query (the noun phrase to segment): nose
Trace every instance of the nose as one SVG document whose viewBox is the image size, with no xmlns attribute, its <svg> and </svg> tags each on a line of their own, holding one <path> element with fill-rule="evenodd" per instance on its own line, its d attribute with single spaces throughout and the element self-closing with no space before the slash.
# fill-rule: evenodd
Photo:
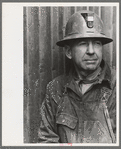
<svg viewBox="0 0 121 149">
<path fill-rule="evenodd" d="M 93 43 L 90 41 L 87 48 L 87 53 L 91 55 L 94 54 L 94 50 Z"/>
</svg>

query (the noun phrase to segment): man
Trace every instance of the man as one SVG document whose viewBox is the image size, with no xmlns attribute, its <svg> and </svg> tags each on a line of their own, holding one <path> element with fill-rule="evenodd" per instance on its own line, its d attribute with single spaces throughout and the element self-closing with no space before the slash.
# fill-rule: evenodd
<svg viewBox="0 0 121 149">
<path fill-rule="evenodd" d="M 72 60 L 73 66 L 69 74 L 60 76 L 51 81 L 47 86 L 46 96 L 41 108 L 41 119 L 40 126 L 38 134 L 39 138 L 39 142 L 44 143 L 116 143 L 115 135 L 116 137 L 116 102 L 115 91 L 116 93 L 115 84 L 115 76 L 110 69 L 106 63 L 102 58 L 102 51 L 103 45 L 112 42 L 112 39 L 107 37 L 106 36 L 103 31 L 103 26 L 102 22 L 98 16 L 94 12 L 88 11 L 81 11 L 72 15 L 68 21 L 66 26 L 65 35 L 64 39 L 57 42 L 57 46 L 65 47 L 65 53 L 68 58 Z"/>
</svg>

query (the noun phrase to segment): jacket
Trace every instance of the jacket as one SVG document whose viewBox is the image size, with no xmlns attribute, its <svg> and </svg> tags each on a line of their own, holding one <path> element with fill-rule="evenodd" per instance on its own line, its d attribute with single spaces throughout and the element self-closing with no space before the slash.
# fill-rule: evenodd
<svg viewBox="0 0 121 149">
<path fill-rule="evenodd" d="M 101 73 L 97 81 L 82 95 L 79 90 L 79 87 L 75 81 L 74 77 L 74 73 L 71 72 L 69 75 L 62 75 L 56 78 L 50 82 L 47 86 L 46 92 L 46 96 L 42 104 L 40 111 L 41 120 L 40 125 L 38 132 L 38 142 L 45 143 L 116 143 L 116 137 L 115 139 L 116 133 L 116 82 L 115 75 L 103 60 L 101 64 L 102 69 Z"/>
</svg>

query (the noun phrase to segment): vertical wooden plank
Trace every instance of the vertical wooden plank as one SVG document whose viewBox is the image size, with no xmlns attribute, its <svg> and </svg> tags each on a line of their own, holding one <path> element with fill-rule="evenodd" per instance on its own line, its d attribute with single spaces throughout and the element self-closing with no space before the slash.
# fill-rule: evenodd
<svg viewBox="0 0 121 149">
<path fill-rule="evenodd" d="M 65 30 L 68 19 L 68 14 L 67 9 L 68 11 L 67 7 L 64 7 L 63 20 L 63 38 L 65 35 Z M 68 62 L 67 61 L 67 57 L 65 55 L 64 59 L 65 61 L 64 70 L 64 74 L 65 74 L 67 70 L 67 66 Z M 65 53 L 65 49 L 63 47 L 63 49 Z"/>
<path fill-rule="evenodd" d="M 82 9 L 82 7 L 80 7 L 76 6 L 75 11 L 78 12 L 76 11 L 81 11 Z"/>
<path fill-rule="evenodd" d="M 93 10 L 100 18 L 100 7 L 96 6 L 93 8 Z"/>
<path fill-rule="evenodd" d="M 57 54 L 59 54 L 58 58 L 59 68 L 58 66 L 58 71 L 59 75 L 64 73 L 64 69 L 65 57 L 64 59 L 65 56 L 63 50 L 63 48 L 61 47 L 59 47 L 59 53 Z M 64 8 L 63 7 L 59 7 L 59 39 L 62 39 L 63 37 L 63 20 Z"/>
<path fill-rule="evenodd" d="M 98 7 L 99 6 L 94 6 L 93 8 L 93 12 L 95 12 L 99 17 L 101 20 L 101 7 L 100 6 Z"/>
<path fill-rule="evenodd" d="M 51 61 L 52 75 L 52 79 L 56 77 L 58 74 L 58 56 L 59 48 L 56 44 L 56 43 L 58 40 L 59 36 L 58 33 L 59 35 L 58 28 L 58 21 L 59 23 L 58 14 L 58 7 L 51 7 L 51 54 L 52 52 L 51 57 Z"/>
<path fill-rule="evenodd" d="M 28 41 L 29 59 L 29 70 L 30 88 L 30 93 L 29 97 L 30 103 L 29 101 L 30 117 L 30 142 L 36 142 L 37 140 L 37 132 L 38 126 L 39 114 L 39 110 L 38 103 L 40 95 L 39 92 L 39 73 L 39 38 L 38 34 L 39 32 L 38 28 L 39 24 L 38 17 L 38 7 L 29 7 L 28 10 L 28 18 L 29 16 L 28 25 Z"/>
<path fill-rule="evenodd" d="M 77 11 L 81 11 L 82 9 L 82 7 L 78 7 L 77 5 L 76 9 L 76 13 Z"/>
<path fill-rule="evenodd" d="M 65 35 L 65 28 L 68 20 L 71 16 L 73 14 L 76 12 L 76 7 L 64 7 L 63 10 L 63 38 Z M 65 50 L 63 47 L 63 52 L 64 66 L 64 73 L 68 72 L 70 69 L 70 63 L 69 59 L 65 56 Z"/>
<path fill-rule="evenodd" d="M 27 13 L 27 9 L 25 6 L 23 9 L 24 19 L 23 17 L 24 22 L 23 20 L 24 25 L 23 23 L 24 31 L 24 41 L 23 39 L 24 45 L 24 143 L 29 143 L 29 129 L 30 131 L 29 127 L 30 129 L 29 120 L 29 78 L 28 76 L 29 72 L 28 68 L 29 62 L 28 64 L 29 59 L 28 55 L 27 42 L 27 20 L 28 18 Z"/>
<path fill-rule="evenodd" d="M 39 10 L 39 69 L 40 85 L 40 102 L 39 100 L 40 106 L 45 96 L 45 92 L 47 83 L 52 80 L 51 62 L 51 39 L 50 41 L 51 37 L 51 22 L 50 15 L 51 15 L 50 11 L 50 7 L 40 7 Z"/>
<path fill-rule="evenodd" d="M 112 22 L 112 11 L 113 13 L 112 9 L 113 11 L 112 7 L 105 6 L 107 7 L 101 7 L 101 17 L 104 24 L 104 29 L 107 36 L 112 38 L 113 25 Z M 104 45 L 103 52 L 103 58 L 106 60 L 110 67 L 112 66 L 112 43 Z"/>
<path fill-rule="evenodd" d="M 89 6 L 89 10 L 92 11 L 93 11 L 94 7 L 93 6 Z"/>
<path fill-rule="evenodd" d="M 64 15 L 63 22 L 65 28 L 68 20 L 71 16 L 71 7 L 64 7 Z M 71 63 L 69 59 L 65 56 L 65 73 L 68 73 L 71 67 Z M 64 31 L 65 33 L 65 30 Z"/>
<path fill-rule="evenodd" d="M 96 6 L 91 6 L 90 5 L 89 10 L 95 12 L 100 18 L 100 7 Z"/>
<path fill-rule="evenodd" d="M 71 7 L 71 15 L 75 13 L 75 7 Z"/>
<path fill-rule="evenodd" d="M 87 6 L 83 6 L 82 9 L 83 10 L 87 10 Z"/>
<path fill-rule="evenodd" d="M 116 17 L 117 17 L 116 14 L 116 6 L 114 6 L 113 9 L 113 51 L 112 55 L 113 55 L 112 67 L 116 68 L 116 39 L 117 41 L 116 36 L 116 24 L 117 26 Z"/>
<path fill-rule="evenodd" d="M 86 6 L 76 6 L 75 11 L 75 12 L 83 10 L 87 10 L 89 8 Z"/>
</svg>

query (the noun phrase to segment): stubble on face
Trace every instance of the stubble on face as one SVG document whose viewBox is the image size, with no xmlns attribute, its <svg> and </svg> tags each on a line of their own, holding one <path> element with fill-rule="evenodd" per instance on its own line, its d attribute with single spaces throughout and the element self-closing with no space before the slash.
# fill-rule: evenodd
<svg viewBox="0 0 121 149">
<path fill-rule="evenodd" d="M 84 74 L 82 75 L 87 75 L 93 73 L 99 66 L 102 60 L 102 45 L 100 41 L 96 40 L 97 41 L 93 40 L 94 41 L 90 40 L 84 40 L 79 42 L 75 42 L 71 48 L 72 58 L 72 59 L 74 63 L 75 67 L 79 73 Z M 92 48 L 90 51 L 90 47 Z M 89 50 L 87 53 L 88 48 Z"/>
</svg>

